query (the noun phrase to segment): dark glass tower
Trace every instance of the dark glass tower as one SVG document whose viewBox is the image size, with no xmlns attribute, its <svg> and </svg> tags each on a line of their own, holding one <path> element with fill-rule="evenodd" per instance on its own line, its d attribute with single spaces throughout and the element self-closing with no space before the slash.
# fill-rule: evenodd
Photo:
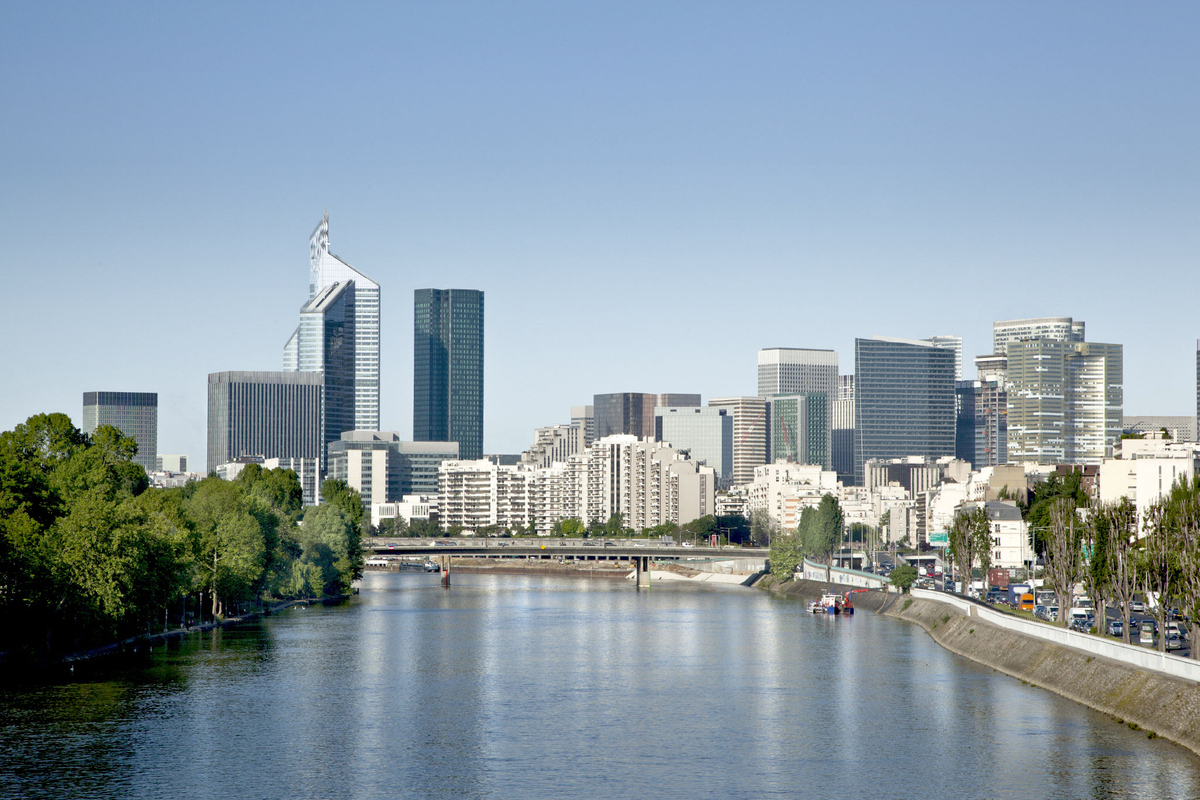
<svg viewBox="0 0 1200 800">
<path fill-rule="evenodd" d="M 937 347 L 929 342 L 878 337 L 855 340 L 855 484 L 862 486 L 866 460 L 918 456 L 936 458 L 955 455 L 956 414 L 955 391 L 955 356 L 953 351 Z"/>
<path fill-rule="evenodd" d="M 459 443 L 459 457 L 464 460 L 481 458 L 483 454 L 484 295 L 482 291 L 465 289 L 423 289 L 415 291 L 414 326 L 413 436 L 415 441 L 454 441 Z"/>
</svg>

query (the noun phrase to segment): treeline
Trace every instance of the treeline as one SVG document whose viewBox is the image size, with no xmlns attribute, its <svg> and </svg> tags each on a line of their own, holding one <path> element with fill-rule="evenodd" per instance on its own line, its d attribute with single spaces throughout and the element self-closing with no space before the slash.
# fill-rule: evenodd
<svg viewBox="0 0 1200 800">
<path fill-rule="evenodd" d="M 842 546 L 844 531 L 844 514 L 837 499 L 831 495 L 824 495 L 817 507 L 807 507 L 802 510 L 800 519 L 794 532 L 781 532 L 773 536 L 770 545 L 770 572 L 778 580 L 789 580 L 806 556 L 828 565 L 832 565 L 832 554 Z"/>
<path fill-rule="evenodd" d="M 305 509 L 298 477 L 291 470 L 266 470 L 251 464 L 232 483 L 212 477 L 175 489 L 150 489 L 145 471 L 133 461 L 137 444 L 111 426 L 102 426 L 90 437 L 74 427 L 66 414 L 37 415 L 0 435 L 0 629 L 6 650 L 21 649 L 43 654 L 62 652 L 260 607 L 267 600 L 343 594 L 362 571 L 360 495 L 336 480 L 322 485 L 323 504 Z"/>
</svg>

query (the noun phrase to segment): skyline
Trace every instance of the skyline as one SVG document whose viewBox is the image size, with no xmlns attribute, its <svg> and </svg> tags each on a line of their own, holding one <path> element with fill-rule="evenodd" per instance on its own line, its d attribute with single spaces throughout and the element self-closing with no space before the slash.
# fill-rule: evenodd
<svg viewBox="0 0 1200 800">
<path fill-rule="evenodd" d="M 2 131 L 0 209 L 9 227 L 4 369 L 0 429 L 8 430 L 34 413 L 63 411 L 80 424 L 84 390 L 158 392 L 160 452 L 187 454 L 199 469 L 205 448 L 206 377 L 209 372 L 274 370 L 305 293 L 309 232 L 328 207 L 336 253 L 381 285 L 381 429 L 412 435 L 412 290 L 438 285 L 486 292 L 485 452 L 521 452 L 537 427 L 564 422 L 596 394 L 637 391 L 699 393 L 704 398 L 755 395 L 757 350 L 774 346 L 834 349 L 843 375 L 853 372 L 854 338 L 963 336 L 964 379 L 974 378 L 973 356 L 990 353 L 993 321 L 1064 315 L 1087 322 L 1089 340 L 1124 344 L 1125 415 L 1194 415 L 1197 329 L 1176 306 L 1197 288 L 1200 102 L 1190 85 L 1200 59 L 1188 39 L 1200 12 L 1187 4 L 1157 6 L 1158 16 L 1119 6 L 931 5 L 727 9 L 720 6 L 415 6 L 327 15 L 316 4 L 287 11 L 231 8 L 203 19 L 174 8 L 73 9 L 69 19 L 35 5 L 12 7 L 9 20 L 22 33 L 0 59 L 16 124 Z M 325 53 L 311 57 L 312 31 L 319 25 Z"/>
</svg>

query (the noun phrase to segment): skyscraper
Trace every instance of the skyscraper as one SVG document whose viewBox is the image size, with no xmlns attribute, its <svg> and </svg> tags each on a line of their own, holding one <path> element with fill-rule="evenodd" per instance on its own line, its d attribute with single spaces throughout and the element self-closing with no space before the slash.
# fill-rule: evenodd
<svg viewBox="0 0 1200 800">
<path fill-rule="evenodd" d="M 479 460 L 483 454 L 484 295 L 482 291 L 466 289 L 422 289 L 415 291 L 414 326 L 413 436 L 415 441 L 455 441 L 459 443 L 460 459 Z"/>
<path fill-rule="evenodd" d="M 671 393 L 627 393 L 595 394 L 593 405 L 595 436 L 597 440 L 611 435 L 628 434 L 642 439 L 647 438 L 653 439 L 655 432 L 655 407 L 698 407 L 701 403 L 701 396 L 697 394 Z"/>
<path fill-rule="evenodd" d="M 830 429 L 828 397 L 823 391 L 775 395 L 770 400 L 770 452 L 772 464 L 781 461 L 799 464 L 818 465 L 827 470 L 830 466 Z"/>
<path fill-rule="evenodd" d="M 348 345 L 353 366 L 348 395 L 343 394 L 344 385 L 340 384 L 334 390 L 332 398 L 342 406 L 333 410 L 332 419 L 344 421 L 334 423 L 349 425 L 342 430 L 374 430 L 379 428 L 380 308 L 380 286 L 329 251 L 329 221 L 326 213 L 310 237 L 310 268 L 309 301 L 302 308 L 301 324 L 285 344 L 283 360 L 285 371 L 306 370 L 323 359 L 306 350 L 320 340 L 302 336 L 305 312 L 313 313 L 313 303 L 318 300 L 327 288 L 341 286 L 340 291 L 350 293 L 341 301 L 348 308 L 348 318 L 343 324 L 350 330 Z M 343 431 L 334 431 L 332 442 Z M 342 397 L 349 397 L 350 405 L 346 406 Z"/>
<path fill-rule="evenodd" d="M 324 462 L 322 411 L 323 376 L 317 372 L 250 372 L 238 371 L 213 373 L 208 375 L 208 418 L 207 471 L 213 471 L 220 465 L 242 456 L 261 456 L 265 458 L 298 458 Z"/>
<path fill-rule="evenodd" d="M 778 394 L 789 394 L 801 392 L 822 392 L 829 398 L 836 398 L 838 394 L 838 357 L 836 351 L 821 349 L 793 348 L 765 348 L 758 351 L 758 396 L 768 398 Z"/>
<path fill-rule="evenodd" d="M 866 460 L 912 456 L 936 458 L 955 455 L 955 402 L 954 353 L 925 341 L 876 337 L 855 340 L 855 450 L 854 473 L 856 485 L 862 485 Z"/>
<path fill-rule="evenodd" d="M 1010 343 L 1030 339 L 1047 339 L 1071 343 L 1085 341 L 1085 322 L 1075 321 L 1070 317 L 1046 317 L 1039 318 L 999 321 L 993 323 L 993 354 L 1005 355 Z"/>
<path fill-rule="evenodd" d="M 354 281 L 347 281 L 323 286 L 301 311 L 298 332 L 299 371 L 321 373 L 324 385 L 322 422 L 324 451 L 322 455 L 322 466 L 326 463 L 328 445 L 338 441 L 341 433 L 356 429 L 356 399 L 355 375 L 356 365 L 355 334 L 356 314 Z"/>
<path fill-rule="evenodd" d="M 767 463 L 769 448 L 769 418 L 768 413 L 769 401 L 759 397 L 729 397 L 725 398 L 710 398 L 707 406 L 729 410 L 733 420 L 733 484 L 740 485 L 751 483 L 754 479 L 754 468 Z"/>
<path fill-rule="evenodd" d="M 157 393 L 107 392 L 83 392 L 82 432 L 91 435 L 100 425 L 111 425 L 138 443 L 138 451 L 133 461 L 144 467 L 149 474 L 157 469 Z"/>
<path fill-rule="evenodd" d="M 955 352 L 955 378 L 957 382 L 963 380 L 962 337 L 950 335 L 931 336 L 924 340 L 936 346 L 951 350 Z"/>
<path fill-rule="evenodd" d="M 848 484 L 853 481 L 854 465 L 854 411 L 855 407 L 854 392 L 854 375 L 839 375 L 838 397 L 831 403 L 831 427 L 830 460 L 832 469 L 838 474 L 839 478 Z"/>
<path fill-rule="evenodd" d="M 734 419 L 727 409 L 710 407 L 656 407 L 655 412 L 655 440 L 668 443 L 677 451 L 687 451 L 691 459 L 713 468 L 718 482 L 718 488 L 725 488 L 732 484 L 734 463 Z"/>
</svg>

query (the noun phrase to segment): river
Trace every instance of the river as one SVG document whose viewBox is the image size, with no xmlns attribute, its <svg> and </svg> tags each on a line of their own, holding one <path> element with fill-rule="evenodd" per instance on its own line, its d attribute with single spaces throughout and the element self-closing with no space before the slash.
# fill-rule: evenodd
<svg viewBox="0 0 1200 800">
<path fill-rule="evenodd" d="M 641 592 L 625 581 L 455 573 L 452 589 L 441 589 L 436 575 L 370 573 L 358 597 L 342 605 L 289 610 L 251 624 L 200 634 L 115 662 L 89 665 L 0 689 L 0 796 L 31 798 L 748 798 L 775 797 L 851 798 L 1183 798 L 1200 796 L 1200 759 L 1188 751 L 944 651 L 916 626 L 864 612 L 849 618 L 809 617 L 798 602 L 747 589 L 659 583 Z"/>
</svg>

